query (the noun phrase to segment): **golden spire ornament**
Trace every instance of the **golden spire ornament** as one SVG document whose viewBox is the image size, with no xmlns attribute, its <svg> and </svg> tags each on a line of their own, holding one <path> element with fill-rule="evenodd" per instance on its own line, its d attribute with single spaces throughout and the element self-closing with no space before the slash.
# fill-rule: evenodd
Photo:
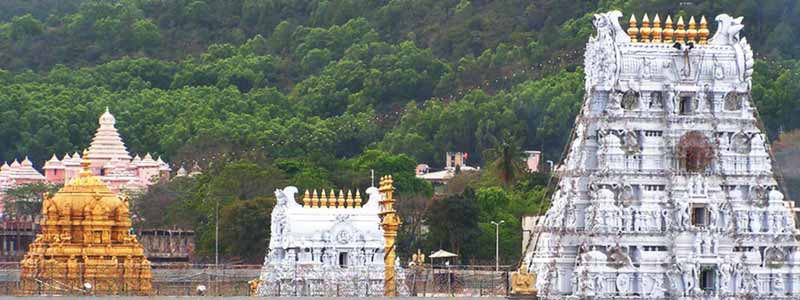
<svg viewBox="0 0 800 300">
<path fill-rule="evenodd" d="M 303 204 L 303 207 L 307 208 L 311 206 L 311 201 L 310 194 L 308 189 L 306 189 L 304 193 L 304 196 L 302 200 Z"/>
<path fill-rule="evenodd" d="M 653 26 L 651 31 L 652 35 L 652 42 L 655 43 L 661 43 L 661 37 L 662 33 L 661 22 L 660 18 L 658 14 L 656 14 L 653 20 Z"/>
<path fill-rule="evenodd" d="M 688 26 L 689 24 L 689 28 L 687 31 L 688 42 L 695 43 L 698 32 L 696 26 L 695 18 L 692 16 L 689 21 Z"/>
<path fill-rule="evenodd" d="M 663 42 L 666 43 L 672 43 L 673 41 L 673 35 L 674 31 L 673 26 L 673 22 L 671 18 L 672 17 L 668 15 L 665 22 L 665 27 L 663 30 Z"/>
<path fill-rule="evenodd" d="M 328 200 L 327 197 L 326 192 L 323 188 L 322 190 L 320 200 L 320 207 L 322 208 L 326 208 L 328 204 Z"/>
<path fill-rule="evenodd" d="M 318 194 L 316 188 L 313 192 L 311 202 L 312 200 L 312 208 L 319 208 L 319 199 Z"/>
<path fill-rule="evenodd" d="M 337 201 L 338 208 L 344 208 L 345 206 L 345 202 L 344 193 L 342 189 L 340 189 Z"/>
<path fill-rule="evenodd" d="M 678 17 L 677 25 L 677 29 L 675 30 L 675 34 L 676 42 L 681 43 L 682 43 L 686 40 L 684 40 L 686 34 L 686 30 L 684 28 L 684 21 L 682 16 Z"/>
<path fill-rule="evenodd" d="M 632 14 L 629 23 L 629 27 L 627 31 L 628 34 L 631 40 L 631 42 L 637 42 L 637 38 L 639 30 L 638 30 L 637 26 L 637 21 L 635 17 L 636 16 Z"/>
<path fill-rule="evenodd" d="M 707 22 L 705 16 L 701 16 L 700 25 L 700 29 L 698 30 L 699 40 L 699 44 L 707 44 L 707 40 L 710 33 Z"/>
<path fill-rule="evenodd" d="M 353 208 L 354 206 L 354 201 L 352 197 L 352 190 L 348 190 L 346 197 L 346 204 L 348 208 Z"/>
<path fill-rule="evenodd" d="M 649 43 L 650 41 L 650 32 L 651 34 L 650 22 L 647 14 L 645 13 L 642 20 L 642 26 L 640 29 L 642 43 Z"/>
</svg>

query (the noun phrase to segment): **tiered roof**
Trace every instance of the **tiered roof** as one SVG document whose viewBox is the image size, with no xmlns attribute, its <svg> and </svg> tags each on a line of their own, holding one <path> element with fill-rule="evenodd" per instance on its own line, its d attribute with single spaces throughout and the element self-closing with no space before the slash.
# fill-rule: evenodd
<svg viewBox="0 0 800 300">
<path fill-rule="evenodd" d="M 45 177 L 35 169 L 34 169 L 32 164 L 28 157 L 24 157 L 26 158 L 20 163 L 15 160 L 12 164 L 10 170 L 8 177 L 13 180 L 40 180 L 44 181 Z"/>
<path fill-rule="evenodd" d="M 119 160 L 132 160 L 115 126 L 115 117 L 106 109 L 105 113 L 99 118 L 99 127 L 93 139 L 88 151 L 87 158 L 91 160 L 110 160 L 115 158 Z"/>
</svg>

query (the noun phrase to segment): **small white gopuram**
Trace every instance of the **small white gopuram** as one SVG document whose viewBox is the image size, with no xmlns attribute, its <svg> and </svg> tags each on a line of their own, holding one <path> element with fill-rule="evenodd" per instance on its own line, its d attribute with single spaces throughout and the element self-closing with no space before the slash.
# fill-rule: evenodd
<svg viewBox="0 0 800 300">
<path fill-rule="evenodd" d="M 366 190 L 369 200 L 362 204 L 360 192 L 329 192 L 305 191 L 302 204 L 296 203 L 294 195 L 299 191 L 292 186 L 276 191 L 277 203 L 272 213 L 269 250 L 262 268 L 257 294 L 261 296 L 382 296 L 384 292 L 384 239 L 379 217 L 381 194 L 377 188 L 371 187 Z M 398 267 L 398 278 L 404 278 L 403 269 Z M 400 287 L 406 286 L 399 282 Z"/>
<path fill-rule="evenodd" d="M 576 120 L 575 129 L 563 167 L 558 170 L 559 185 L 552 198 L 552 206 L 540 220 L 534 230 L 538 233 L 523 262 L 537 275 L 537 288 L 541 299 L 790 299 L 800 298 L 800 255 L 794 218 L 773 174 L 772 160 L 751 99 L 751 77 L 753 73 L 753 53 L 746 39 L 740 36 L 742 18 L 734 18 L 724 14 L 717 16 L 716 34 L 710 38 L 705 16 L 697 24 L 693 16 L 686 27 L 682 16 L 673 28 L 672 17 L 666 17 L 663 28 L 658 14 L 651 20 L 645 14 L 640 27 L 633 16 L 627 31 L 619 25 L 620 11 L 594 15 L 595 36 L 589 39 L 585 55 L 585 102 Z"/>
</svg>

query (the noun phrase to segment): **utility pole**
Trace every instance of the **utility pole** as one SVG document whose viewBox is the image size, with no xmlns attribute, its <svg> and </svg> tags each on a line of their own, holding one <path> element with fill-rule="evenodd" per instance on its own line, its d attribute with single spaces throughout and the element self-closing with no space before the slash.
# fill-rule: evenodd
<svg viewBox="0 0 800 300">
<path fill-rule="evenodd" d="M 220 200 L 216 199 L 215 218 L 215 269 L 218 268 L 219 262 L 219 201 Z"/>
<path fill-rule="evenodd" d="M 499 223 L 494 221 L 489 222 L 494 225 L 495 225 L 496 229 L 496 272 L 499 272 L 499 226 L 505 222 L 502 219 Z"/>
</svg>

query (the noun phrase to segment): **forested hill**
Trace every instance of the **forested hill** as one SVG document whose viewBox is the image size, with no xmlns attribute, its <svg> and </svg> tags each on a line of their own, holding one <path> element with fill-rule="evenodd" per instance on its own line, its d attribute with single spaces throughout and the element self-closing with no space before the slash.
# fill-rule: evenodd
<svg viewBox="0 0 800 300">
<path fill-rule="evenodd" d="M 483 153 L 510 138 L 524 149 L 543 149 L 548 159 L 557 160 L 583 95 L 581 68 L 583 46 L 591 32 L 591 13 L 619 8 L 627 19 L 631 12 L 714 16 L 722 12 L 744 17 L 745 34 L 759 56 L 755 77 L 754 95 L 771 135 L 800 126 L 796 115 L 800 81 L 800 31 L 800 5 L 795 1 L 602 1 L 336 0 L 187 0 L 49 1 L 9 0 L 0 2 L 0 126 L 0 158 L 7 160 L 27 154 L 39 165 L 53 153 L 73 152 L 88 145 L 99 114 L 107 105 L 116 114 L 122 134 L 133 152 L 155 152 L 177 163 L 211 157 L 221 152 L 262 151 L 272 158 L 302 158 L 313 163 L 357 156 L 368 148 L 408 154 L 416 161 L 440 165 L 445 150 L 469 151 L 474 163 L 483 163 Z"/>
<path fill-rule="evenodd" d="M 157 184 L 131 201 L 135 228 L 180 226 L 197 232 L 196 256 L 210 258 L 214 252 L 215 221 L 218 217 L 223 261 L 261 263 L 268 239 L 273 190 L 292 184 L 304 189 L 361 188 L 370 185 L 369 173 L 394 175 L 398 196 L 398 210 L 405 220 L 398 239 L 400 258 L 417 251 L 444 249 L 461 254 L 462 263 L 494 261 L 495 230 L 499 230 L 502 264 L 515 264 L 521 246 L 521 216 L 539 213 L 546 207 L 546 177 L 522 171 L 522 150 L 544 150 L 544 160 L 558 161 L 584 96 L 582 66 L 584 46 L 592 32 L 592 13 L 619 9 L 627 20 L 632 14 L 706 15 L 710 21 L 721 12 L 744 17 L 744 33 L 757 55 L 752 93 L 771 138 L 800 125 L 800 4 L 795 1 L 747 0 L 702 1 L 428 0 L 0 0 L 0 159 L 8 161 L 28 154 L 38 168 L 53 153 L 75 152 L 89 145 L 100 115 L 107 105 L 115 115 L 119 129 L 132 152 L 160 154 L 176 168 L 198 163 L 205 169 L 201 175 Z M 481 172 L 461 172 L 447 185 L 447 193 L 431 202 L 432 185 L 413 176 L 418 162 L 441 168 L 446 150 L 469 152 L 468 165 L 484 167 Z M 14 205 L 38 201 L 12 201 L 17 196 L 4 198 L 6 212 L 18 213 Z M 24 187 L 12 194 L 41 196 L 46 190 Z M 498 228 L 491 223 L 500 220 L 506 223 Z"/>
</svg>

